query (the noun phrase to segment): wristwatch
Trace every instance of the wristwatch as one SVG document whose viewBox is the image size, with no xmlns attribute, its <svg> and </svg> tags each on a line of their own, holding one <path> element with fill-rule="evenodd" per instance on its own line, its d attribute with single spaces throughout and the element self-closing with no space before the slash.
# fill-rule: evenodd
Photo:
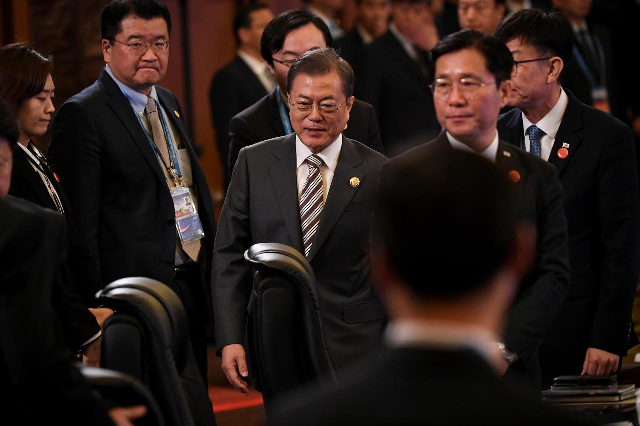
<svg viewBox="0 0 640 426">
<path fill-rule="evenodd" d="M 503 358 L 507 361 L 509 365 L 511 365 L 516 362 L 518 358 L 517 354 L 514 353 L 507 349 L 504 343 L 500 342 L 497 342 L 497 346 L 499 350 L 502 357 Z"/>
</svg>

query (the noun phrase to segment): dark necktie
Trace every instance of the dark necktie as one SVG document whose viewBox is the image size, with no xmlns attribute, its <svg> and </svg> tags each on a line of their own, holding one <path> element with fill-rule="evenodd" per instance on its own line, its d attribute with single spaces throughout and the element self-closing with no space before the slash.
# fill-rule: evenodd
<svg viewBox="0 0 640 426">
<path fill-rule="evenodd" d="M 320 169 L 323 163 L 322 159 L 316 155 L 312 155 L 304 159 L 309 168 L 309 172 L 300 199 L 300 213 L 302 228 L 304 250 L 305 256 L 308 257 L 313 243 L 323 209 L 323 184 Z"/>
<path fill-rule="evenodd" d="M 541 139 L 546 133 L 535 125 L 531 125 L 529 128 L 530 152 L 538 157 L 541 157 Z"/>
<path fill-rule="evenodd" d="M 591 37 L 587 30 L 583 28 L 578 31 L 576 39 L 578 43 L 580 50 L 583 55 L 589 69 L 592 73 L 597 81 L 599 81 L 601 77 L 601 73 L 600 64 L 596 50 Z"/>
</svg>

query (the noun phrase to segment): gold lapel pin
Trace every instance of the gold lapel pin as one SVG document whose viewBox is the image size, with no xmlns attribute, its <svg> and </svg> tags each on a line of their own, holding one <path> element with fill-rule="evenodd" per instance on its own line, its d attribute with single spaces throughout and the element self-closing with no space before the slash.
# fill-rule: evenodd
<svg viewBox="0 0 640 426">
<path fill-rule="evenodd" d="M 176 111 L 174 111 L 175 116 L 179 118 L 180 118 L 180 116 L 178 112 Z"/>
<path fill-rule="evenodd" d="M 503 155 L 506 157 L 511 157 L 511 153 L 508 151 L 507 150 L 503 150 Z"/>
<path fill-rule="evenodd" d="M 360 179 L 357 177 L 352 177 L 349 181 L 350 186 L 354 188 L 358 187 L 360 183 Z"/>
<path fill-rule="evenodd" d="M 520 181 L 521 177 L 519 173 L 520 172 L 514 171 L 516 170 L 512 170 L 508 173 L 508 177 L 512 182 L 516 183 Z"/>
</svg>

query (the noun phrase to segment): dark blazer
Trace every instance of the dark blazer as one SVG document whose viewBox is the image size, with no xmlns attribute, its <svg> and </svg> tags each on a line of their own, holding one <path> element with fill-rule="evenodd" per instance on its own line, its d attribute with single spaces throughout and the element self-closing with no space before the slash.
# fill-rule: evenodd
<svg viewBox="0 0 640 426">
<path fill-rule="evenodd" d="M 169 285 L 173 281 L 176 234 L 173 204 L 162 169 L 129 103 L 111 77 L 104 69 L 98 80 L 92 85 L 68 100 L 60 107 L 53 121 L 49 154 L 58 169 L 61 181 L 73 207 L 79 233 L 85 241 L 91 256 L 96 263 L 106 283 L 127 276 L 147 276 Z M 214 216 L 209 188 L 181 118 L 182 112 L 174 95 L 166 89 L 156 86 L 159 99 L 189 155 L 200 218 L 205 234 L 199 260 L 203 278 L 202 289 L 192 289 L 197 297 L 206 297 L 210 287 L 210 263 L 215 232 Z"/>
<path fill-rule="evenodd" d="M 367 46 L 367 59 L 366 72 L 356 84 L 356 95 L 373 106 L 378 117 L 385 152 L 390 158 L 416 146 L 412 141 L 421 136 L 421 144 L 437 137 L 441 129 L 436 116 L 432 93 L 429 86 L 432 82 L 421 65 L 407 54 L 400 42 L 390 30 L 387 33 Z M 424 67 L 428 66 L 428 56 L 425 51 L 423 55 Z"/>
<path fill-rule="evenodd" d="M 632 308 L 638 276 L 639 245 L 638 240 L 638 184 L 634 150 L 634 140 L 629 128 L 613 117 L 583 104 L 567 91 L 569 100 L 548 161 L 557 169 L 564 192 L 564 207 L 568 223 L 571 276 L 570 288 L 567 299 L 545 338 L 541 359 L 544 376 L 546 364 L 564 359 L 563 371 L 554 370 L 549 374 L 580 374 L 587 347 L 593 347 L 622 355 L 626 354 Z M 500 117 L 498 126 L 501 139 L 517 146 L 523 146 L 524 132 L 521 111 L 516 109 Z M 569 155 L 563 160 L 557 156 L 564 143 L 568 144 Z M 544 357 L 545 348 L 550 350 Z"/>
<path fill-rule="evenodd" d="M 356 27 L 334 42 L 334 47 L 341 57 L 349 63 L 353 69 L 356 81 L 358 81 L 363 73 L 366 72 L 365 63 L 366 54 L 364 42 L 357 28 Z"/>
<path fill-rule="evenodd" d="M 514 425 L 578 425 L 586 423 L 552 407 L 523 395 L 516 389 L 509 388 L 499 381 L 490 366 L 477 354 L 469 350 L 444 350 L 414 347 L 389 349 L 378 366 L 372 369 L 353 369 L 338 385 L 320 387 L 316 384 L 283 396 L 268 421 L 271 426 L 316 425 L 348 426 L 357 425 L 380 426 L 385 425 L 421 426 L 426 425 Z"/>
<path fill-rule="evenodd" d="M 2 399 L 3 415 L 5 419 L 19 419 L 21 424 L 45 424 L 54 420 L 64 420 L 64 424 L 77 425 L 91 424 L 104 425 L 113 424 L 72 362 L 70 350 L 64 343 L 63 331 L 52 308 L 61 268 L 66 263 L 65 254 L 66 237 L 64 219 L 57 213 L 40 207 L 27 201 L 9 196 L 0 200 L 0 256 L 2 263 L 0 270 L 0 395 Z M 46 397 L 38 398 L 38 407 L 33 407 L 35 384 Z"/>
<path fill-rule="evenodd" d="M 70 232 L 68 242 L 69 252 L 68 265 L 63 266 L 65 273 L 57 283 L 55 287 L 55 309 L 62 321 L 67 338 L 66 343 L 75 350 L 101 330 L 95 318 L 87 308 L 95 306 L 95 294 L 102 286 L 94 265 L 74 233 Z M 27 155 L 19 146 L 14 151 L 11 186 L 9 193 L 14 196 L 31 202 L 54 211 L 58 214 L 56 207 L 39 175 L 32 167 Z M 51 179 L 66 212 L 70 205 L 61 187 L 51 175 Z M 66 221 L 68 229 L 75 230 L 70 219 Z"/>
<path fill-rule="evenodd" d="M 369 221 L 379 169 L 386 157 L 348 138 L 344 138 L 336 169 L 311 251 L 308 258 L 315 274 L 329 352 L 335 366 L 339 369 L 360 358 L 374 353 L 379 341 L 384 323 L 384 313 L 370 283 L 369 246 Z M 295 134 L 258 143 L 244 149 L 240 153 L 222 211 L 215 244 L 213 269 L 215 285 L 212 289 L 218 349 L 233 343 L 243 344 L 249 299 L 252 286 L 252 277 L 249 265 L 244 261 L 243 254 L 252 244 L 265 242 L 286 244 L 304 253 L 297 191 Z M 348 183 L 353 176 L 360 179 L 360 185 L 354 188 Z"/>
<path fill-rule="evenodd" d="M 252 70 L 241 57 L 236 56 L 231 62 L 217 72 L 213 78 L 210 88 L 209 97 L 217 147 L 223 169 L 226 189 L 230 173 L 228 169 L 229 147 L 229 124 L 233 116 L 250 106 L 269 93 Z"/>
<path fill-rule="evenodd" d="M 537 226 L 537 246 L 535 263 L 532 270 L 522 282 L 513 304 L 509 312 L 504 334 L 504 344 L 519 356 L 519 360 L 511 366 L 507 377 L 512 375 L 515 380 L 523 374 L 530 384 L 539 389 L 540 374 L 537 352 L 545 333 L 553 321 L 567 295 L 570 275 L 569 266 L 567 224 L 562 204 L 562 190 L 555 169 L 544 161 L 500 140 L 495 165 L 504 172 L 505 179 L 509 178 L 509 172 L 516 171 L 519 175 L 519 180 L 514 183 L 518 188 L 529 219 Z M 434 142 L 416 148 L 392 161 L 399 161 L 404 158 L 426 164 L 453 150 L 444 131 Z"/>
<path fill-rule="evenodd" d="M 72 287 L 87 307 L 96 307 L 95 293 L 102 288 L 103 284 L 95 264 L 89 255 L 78 234 L 74 221 L 72 207 L 63 188 L 53 174 L 56 170 L 51 162 L 47 160 L 47 165 L 42 167 L 42 171 L 47 175 L 57 193 L 64 210 L 69 239 L 69 270 Z M 40 176 L 33 168 L 27 154 L 20 148 L 15 148 L 11 181 L 10 194 L 30 201 L 45 208 L 56 210 L 56 206 Z"/>
<path fill-rule="evenodd" d="M 243 148 L 261 141 L 285 135 L 285 131 L 279 113 L 276 95 L 279 96 L 276 89 L 270 94 L 235 116 L 231 121 L 229 129 L 230 141 L 228 168 L 231 174 L 238 158 L 239 151 Z M 355 98 L 347 127 L 342 134 L 382 153 L 383 146 L 376 116 L 372 106 Z"/>
</svg>

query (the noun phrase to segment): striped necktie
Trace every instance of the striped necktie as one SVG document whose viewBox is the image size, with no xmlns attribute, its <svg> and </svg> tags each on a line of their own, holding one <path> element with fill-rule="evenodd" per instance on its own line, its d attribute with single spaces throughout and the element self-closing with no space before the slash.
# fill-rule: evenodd
<svg viewBox="0 0 640 426">
<path fill-rule="evenodd" d="M 309 256 L 321 216 L 323 207 L 323 184 L 320 169 L 323 163 L 322 159 L 316 155 L 311 155 L 305 159 L 305 163 L 308 165 L 309 171 L 300 199 L 300 213 L 302 228 L 303 241 L 305 256 Z"/>
</svg>

